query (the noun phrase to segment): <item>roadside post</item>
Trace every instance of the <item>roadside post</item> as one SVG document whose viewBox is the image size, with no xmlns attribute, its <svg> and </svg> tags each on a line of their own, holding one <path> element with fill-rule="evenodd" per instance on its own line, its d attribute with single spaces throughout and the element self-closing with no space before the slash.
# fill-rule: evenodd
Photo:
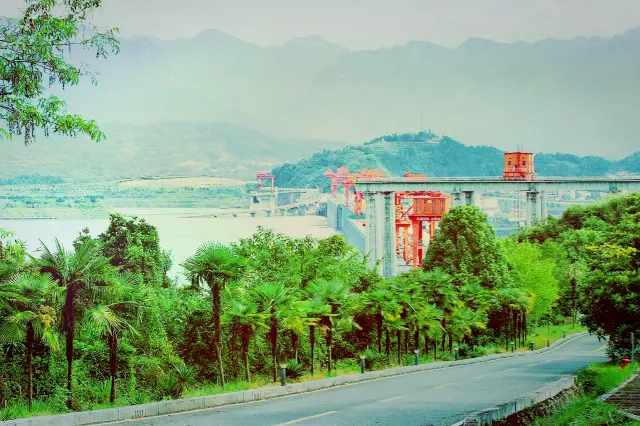
<svg viewBox="0 0 640 426">
<path fill-rule="evenodd" d="M 415 359 L 415 364 L 416 366 L 419 365 L 419 354 L 420 350 L 419 349 L 415 349 L 414 351 Z"/>
<path fill-rule="evenodd" d="M 286 384 L 286 371 L 287 365 L 286 363 L 282 363 L 280 364 L 281 370 L 281 386 L 285 386 Z"/>
<path fill-rule="evenodd" d="M 534 351 L 535 349 L 535 342 L 531 341 L 530 344 L 531 350 Z"/>
<path fill-rule="evenodd" d="M 455 352 L 455 361 L 458 361 L 459 359 L 459 349 L 456 349 Z"/>
<path fill-rule="evenodd" d="M 563 338 L 565 338 L 566 340 L 567 335 L 567 331 L 565 330 L 563 330 Z"/>
<path fill-rule="evenodd" d="M 360 365 L 361 373 L 365 373 L 365 360 L 366 356 L 364 355 L 360 355 Z"/>
</svg>

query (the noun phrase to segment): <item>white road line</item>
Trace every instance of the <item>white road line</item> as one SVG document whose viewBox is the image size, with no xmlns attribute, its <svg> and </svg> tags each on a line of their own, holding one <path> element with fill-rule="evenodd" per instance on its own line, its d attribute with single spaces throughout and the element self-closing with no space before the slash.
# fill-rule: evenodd
<svg viewBox="0 0 640 426">
<path fill-rule="evenodd" d="M 378 401 L 383 403 L 385 402 L 389 402 L 401 399 L 407 397 L 405 396 L 396 396 L 398 397 L 387 398 L 389 399 L 385 399 Z"/>
<path fill-rule="evenodd" d="M 288 422 L 282 423 L 281 423 L 274 426 L 284 426 L 293 424 L 308 420 L 326 416 L 332 414 L 336 413 L 338 411 L 330 411 L 328 412 L 327 412 L 315 415 L 297 419 Z"/>
</svg>

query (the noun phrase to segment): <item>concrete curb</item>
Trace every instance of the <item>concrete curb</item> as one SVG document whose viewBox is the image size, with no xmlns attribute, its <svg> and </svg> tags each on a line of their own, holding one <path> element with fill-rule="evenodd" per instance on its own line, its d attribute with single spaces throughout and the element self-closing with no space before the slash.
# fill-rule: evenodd
<svg viewBox="0 0 640 426">
<path fill-rule="evenodd" d="M 535 391 L 502 404 L 497 405 L 480 411 L 475 413 L 453 426 L 478 426 L 491 425 L 493 422 L 503 420 L 510 416 L 541 403 L 556 396 L 562 392 L 575 386 L 576 376 L 570 376 L 544 386 Z"/>
<path fill-rule="evenodd" d="M 554 350 L 578 338 L 585 336 L 588 332 L 581 332 L 558 340 L 548 347 L 532 351 L 496 354 L 477 358 L 463 360 L 438 362 L 413 366 L 398 367 L 361 374 L 347 375 L 282 386 L 275 386 L 221 394 L 209 396 L 157 402 L 140 405 L 48 416 L 33 417 L 0 422 L 0 426 L 76 426 L 151 417 L 216 407 L 233 404 L 252 402 L 332 388 L 332 387 L 420 372 L 494 361 L 498 360 L 539 354 Z"/>
</svg>

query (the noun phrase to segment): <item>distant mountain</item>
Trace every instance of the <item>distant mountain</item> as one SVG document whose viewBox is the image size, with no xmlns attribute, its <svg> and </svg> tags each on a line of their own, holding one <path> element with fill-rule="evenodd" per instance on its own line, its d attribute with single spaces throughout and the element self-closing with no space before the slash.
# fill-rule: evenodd
<svg viewBox="0 0 640 426">
<path fill-rule="evenodd" d="M 272 137 L 250 128 L 222 123 L 195 123 L 168 122 L 160 124 L 135 126 L 121 123 L 104 124 L 103 129 L 109 138 L 97 144 L 83 138 L 71 139 L 52 136 L 48 138 L 38 137 L 36 143 L 25 147 L 19 137 L 11 141 L 1 141 L 0 170 L 0 180 L 14 178 L 21 175 L 44 175 L 61 177 L 66 181 L 93 181 L 132 177 L 177 175 L 182 176 L 213 176 L 246 179 L 253 179 L 257 170 L 271 168 L 286 161 L 295 161 L 326 147 L 338 147 L 344 145 L 320 140 L 293 140 Z"/>
<path fill-rule="evenodd" d="M 91 62 L 100 74 L 98 87 L 85 86 L 67 91 L 70 107 L 102 121 L 120 121 L 139 125 L 165 122 L 226 122 L 258 129 L 269 134 L 289 137 L 360 141 L 398 129 L 419 129 L 421 112 L 425 123 L 460 140 L 507 149 L 522 145 L 531 150 L 547 152 L 557 150 L 619 158 L 636 151 L 640 129 L 637 113 L 640 109 L 640 28 L 612 38 L 547 39 L 534 43 L 504 44 L 482 39 L 471 39 L 454 49 L 422 42 L 371 51 L 350 51 L 315 36 L 296 39 L 278 47 L 260 47 L 216 30 L 206 31 L 193 38 L 167 41 L 153 38 L 122 39 L 120 55 L 96 62 L 82 51 L 73 51 L 73 60 Z"/>
<path fill-rule="evenodd" d="M 337 150 L 324 150 L 296 163 L 288 163 L 273 169 L 277 185 L 283 187 L 318 187 L 329 190 L 329 179 L 322 176 L 327 169 L 336 169 L 344 166 L 355 172 L 365 169 L 384 171 L 386 176 L 402 176 L 406 170 L 412 173 L 424 173 L 430 176 L 501 176 L 503 169 L 503 151 L 496 148 L 483 146 L 467 146 L 448 137 L 440 137 L 431 132 L 422 132 L 413 134 L 397 134 L 380 137 L 362 145 L 352 146 Z M 640 152 L 619 161 L 610 161 L 600 157 L 580 157 L 569 154 L 535 154 L 536 174 L 540 176 L 600 176 L 619 172 L 640 173 Z"/>
</svg>

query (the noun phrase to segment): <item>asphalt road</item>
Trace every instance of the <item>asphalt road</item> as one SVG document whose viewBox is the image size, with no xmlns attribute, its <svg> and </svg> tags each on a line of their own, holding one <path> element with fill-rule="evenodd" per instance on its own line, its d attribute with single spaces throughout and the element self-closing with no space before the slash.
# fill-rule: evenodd
<svg viewBox="0 0 640 426">
<path fill-rule="evenodd" d="M 592 336 L 584 336 L 549 352 L 542 354 L 423 372 L 364 382 L 326 390 L 262 401 L 144 419 L 120 422 L 115 424 L 137 426 L 156 425 L 161 426 L 266 425 L 270 426 L 299 425 L 382 425 L 449 426 L 476 411 L 524 395 L 564 376 L 573 374 L 577 370 L 593 362 L 605 359 L 603 342 Z"/>
</svg>

